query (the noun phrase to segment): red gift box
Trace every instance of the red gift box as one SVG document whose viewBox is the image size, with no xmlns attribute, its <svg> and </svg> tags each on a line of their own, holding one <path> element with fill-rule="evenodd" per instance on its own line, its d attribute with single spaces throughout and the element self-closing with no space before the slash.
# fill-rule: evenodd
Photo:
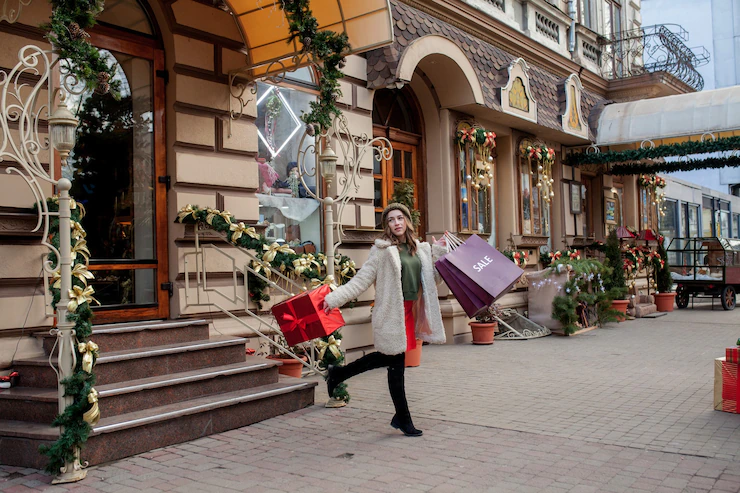
<svg viewBox="0 0 740 493">
<path fill-rule="evenodd" d="M 729 363 L 740 363 L 739 358 L 740 360 L 740 346 L 736 346 L 734 347 L 730 347 L 726 348 L 726 361 Z"/>
<path fill-rule="evenodd" d="M 740 409 L 738 407 L 738 364 L 725 361 L 722 361 L 722 410 L 726 412 L 736 413 L 740 413 Z"/>
<path fill-rule="evenodd" d="M 330 286 L 323 285 L 318 288 L 291 298 L 272 307 L 272 312 L 278 323 L 289 346 L 291 346 L 314 339 L 330 335 L 336 330 L 344 326 L 345 322 L 338 308 L 332 309 L 328 315 L 319 307 L 321 303 L 330 292 Z"/>
</svg>

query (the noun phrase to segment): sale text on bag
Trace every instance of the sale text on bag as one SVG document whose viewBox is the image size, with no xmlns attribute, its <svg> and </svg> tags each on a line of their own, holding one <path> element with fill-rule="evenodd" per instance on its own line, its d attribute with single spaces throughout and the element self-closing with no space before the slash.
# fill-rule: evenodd
<svg viewBox="0 0 740 493">
<path fill-rule="evenodd" d="M 484 256 L 482 260 L 472 266 L 478 272 L 482 272 L 483 268 L 484 268 L 493 262 L 493 261 L 490 257 L 486 256 Z"/>
</svg>

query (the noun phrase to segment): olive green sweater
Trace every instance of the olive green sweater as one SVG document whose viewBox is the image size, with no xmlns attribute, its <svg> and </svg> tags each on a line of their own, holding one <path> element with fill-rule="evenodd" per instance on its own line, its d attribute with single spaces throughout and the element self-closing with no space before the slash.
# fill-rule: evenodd
<svg viewBox="0 0 740 493">
<path fill-rule="evenodd" d="M 403 244 L 398 246 L 402 270 L 402 288 L 404 301 L 413 301 L 417 300 L 421 278 L 421 261 L 417 255 L 413 256 L 409 254 L 407 245 Z"/>
</svg>

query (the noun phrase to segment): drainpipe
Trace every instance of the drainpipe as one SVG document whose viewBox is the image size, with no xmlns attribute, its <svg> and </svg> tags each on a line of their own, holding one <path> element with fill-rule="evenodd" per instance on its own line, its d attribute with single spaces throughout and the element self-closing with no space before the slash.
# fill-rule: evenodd
<svg viewBox="0 0 740 493">
<path fill-rule="evenodd" d="M 569 34 L 569 46 L 568 48 L 572 58 L 574 57 L 576 48 L 575 34 L 576 14 L 576 7 L 575 0 L 568 0 L 568 12 L 571 19 L 571 22 Z"/>
</svg>

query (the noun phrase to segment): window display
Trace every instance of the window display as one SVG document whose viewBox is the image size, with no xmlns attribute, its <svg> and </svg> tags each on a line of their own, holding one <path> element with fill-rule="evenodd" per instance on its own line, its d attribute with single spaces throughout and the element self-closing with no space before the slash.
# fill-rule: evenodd
<svg viewBox="0 0 740 493">
<path fill-rule="evenodd" d="M 529 148 L 533 147 L 521 145 L 519 155 L 520 216 L 521 220 L 521 234 L 530 235 L 549 236 L 550 228 L 550 203 L 552 188 L 551 176 L 545 174 L 545 168 L 542 164 L 542 159 L 537 157 L 535 153 L 531 158 Z"/>
<path fill-rule="evenodd" d="M 493 185 L 496 164 L 495 143 L 496 134 L 481 128 L 476 128 L 465 122 L 460 122 L 456 135 L 458 168 L 460 189 L 459 204 L 459 226 L 461 231 L 483 234 L 490 234 L 492 230 L 493 216 Z"/>
<path fill-rule="evenodd" d="M 306 155 L 304 175 L 301 181 L 297 160 L 304 127 L 300 117 L 302 112 L 310 110 L 310 102 L 317 100 L 314 94 L 286 87 L 257 83 L 257 104 L 258 156 L 259 190 L 256 195 L 259 200 L 260 224 L 266 224 L 265 236 L 270 240 L 297 246 L 309 243 L 321 249 L 320 203 L 309 194 L 316 191 L 316 180 L 314 154 L 309 151 Z M 311 75 L 307 68 L 294 73 L 297 79 L 302 80 Z M 314 144 L 313 139 L 304 139 L 303 152 Z"/>
</svg>

